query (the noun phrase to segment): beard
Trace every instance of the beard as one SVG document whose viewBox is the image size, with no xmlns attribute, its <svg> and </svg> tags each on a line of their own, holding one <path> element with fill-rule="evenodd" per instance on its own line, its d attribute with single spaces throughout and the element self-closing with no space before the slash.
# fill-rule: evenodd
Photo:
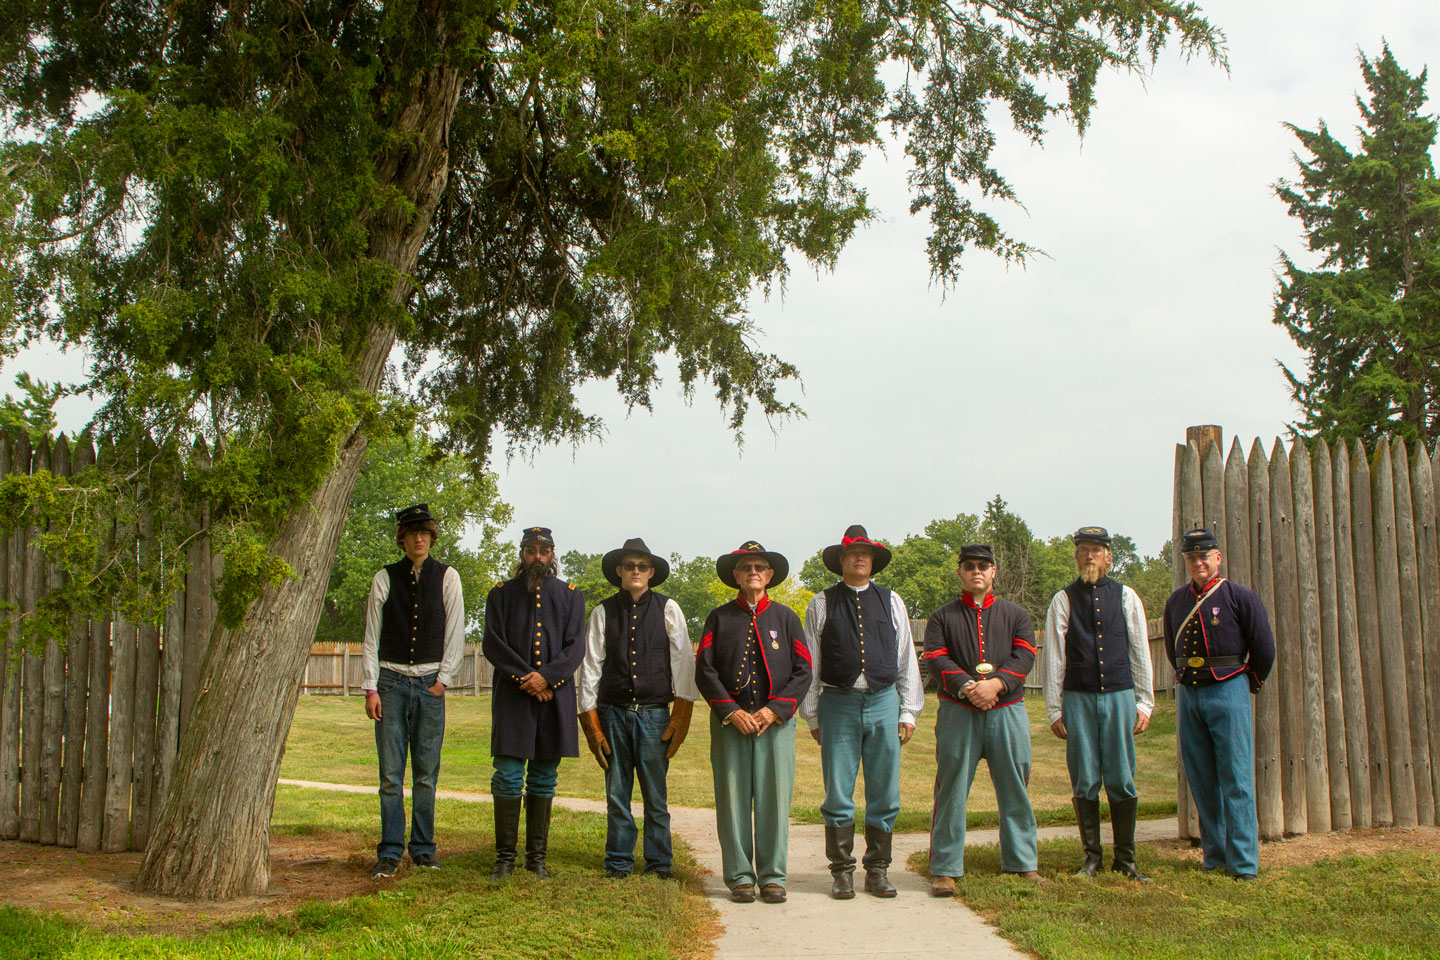
<svg viewBox="0 0 1440 960">
<path fill-rule="evenodd" d="M 528 588 L 534 589 L 550 574 L 550 565 L 542 561 L 537 560 L 525 565 L 524 571 Z"/>
<path fill-rule="evenodd" d="M 1084 583 L 1093 585 L 1108 573 L 1109 565 L 1099 561 L 1095 561 L 1089 564 L 1080 565 L 1078 569 L 1079 577 Z"/>
</svg>

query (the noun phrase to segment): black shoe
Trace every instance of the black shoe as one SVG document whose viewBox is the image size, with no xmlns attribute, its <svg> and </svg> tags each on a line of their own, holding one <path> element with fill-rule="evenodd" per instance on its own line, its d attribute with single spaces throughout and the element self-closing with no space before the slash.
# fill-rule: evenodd
<svg viewBox="0 0 1440 960">
<path fill-rule="evenodd" d="M 440 864 L 436 857 L 432 854 L 411 855 L 411 862 L 413 867 L 435 870 L 440 869 Z"/>
<path fill-rule="evenodd" d="M 1252 882 L 1257 880 L 1257 876 L 1254 874 L 1239 874 L 1233 875 L 1233 879 L 1237 881 L 1248 882 Z M 1146 882 L 1151 882 L 1147 880 Z"/>
<path fill-rule="evenodd" d="M 830 895 L 835 899 L 846 900 L 854 898 L 853 874 L 855 867 L 855 860 L 853 856 L 854 832 L 854 824 L 837 825 L 825 824 L 826 853 L 832 875 L 832 886 Z"/>
<path fill-rule="evenodd" d="M 604 875 L 606 879 L 625 879 L 631 876 L 629 872 L 607 867 L 604 871 Z"/>
<path fill-rule="evenodd" d="M 519 822 L 522 803 L 522 798 L 507 798 L 495 797 L 493 801 L 494 813 L 496 858 L 491 875 L 491 880 L 501 880 L 513 871 L 516 862 Z"/>
<path fill-rule="evenodd" d="M 776 883 L 768 883 L 763 885 L 760 895 L 761 900 L 766 903 L 775 904 L 786 902 L 786 891 L 783 885 Z"/>
<path fill-rule="evenodd" d="M 546 866 L 547 847 L 553 797 L 538 797 L 527 795 L 524 799 L 526 826 L 525 868 L 543 880 L 551 878 Z"/>
<path fill-rule="evenodd" d="M 898 891 L 888 879 L 887 871 L 891 863 L 893 834 L 882 827 L 867 824 L 865 828 L 866 848 L 862 861 L 865 871 L 865 890 L 872 895 L 883 898 L 894 898 Z"/>
<path fill-rule="evenodd" d="M 678 881 L 679 877 L 670 869 L 658 869 L 660 870 L 647 871 L 647 874 L 663 881 Z"/>
<path fill-rule="evenodd" d="M 378 858 L 372 869 L 370 876 L 371 880 L 376 880 L 390 878 L 395 876 L 398 870 L 400 864 L 398 859 L 387 857 Z"/>
<path fill-rule="evenodd" d="M 753 903 L 756 899 L 755 887 L 751 884 L 741 884 L 730 890 L 730 898 L 732 902 L 739 903 Z"/>
<path fill-rule="evenodd" d="M 1095 877 L 1103 866 L 1100 830 L 1100 807 L 1099 800 L 1079 797 L 1072 797 L 1072 804 L 1075 810 L 1084 854 L 1084 861 L 1074 875 L 1079 876 Z"/>
<path fill-rule="evenodd" d="M 1114 838 L 1114 852 L 1111 870 L 1141 883 L 1151 883 L 1150 879 L 1141 874 L 1135 862 L 1135 832 L 1139 798 L 1131 797 L 1117 800 L 1112 798 L 1110 802 L 1111 821 Z"/>
</svg>

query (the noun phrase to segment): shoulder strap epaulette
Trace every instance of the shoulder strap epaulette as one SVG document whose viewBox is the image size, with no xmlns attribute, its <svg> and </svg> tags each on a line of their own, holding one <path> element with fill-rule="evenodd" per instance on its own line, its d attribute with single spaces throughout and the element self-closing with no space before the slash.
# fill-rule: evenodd
<svg viewBox="0 0 1440 960">
<path fill-rule="evenodd" d="M 502 588 L 506 581 L 497 581 L 495 584 L 495 588 Z"/>
<path fill-rule="evenodd" d="M 572 581 L 571 583 L 567 583 L 567 585 L 568 589 L 573 590 L 575 589 L 575 585 Z"/>
</svg>

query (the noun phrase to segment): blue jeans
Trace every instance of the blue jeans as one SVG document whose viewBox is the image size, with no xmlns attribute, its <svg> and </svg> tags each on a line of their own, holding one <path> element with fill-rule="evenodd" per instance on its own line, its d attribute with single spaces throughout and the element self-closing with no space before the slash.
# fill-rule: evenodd
<svg viewBox="0 0 1440 960">
<path fill-rule="evenodd" d="M 897 689 L 892 685 L 878 692 L 830 687 L 822 688 L 819 699 L 818 716 L 825 797 L 820 809 L 826 825 L 853 824 L 855 814 L 854 791 L 858 773 L 863 766 L 865 777 L 866 824 L 891 832 L 901 804 L 899 779 L 901 752 L 898 730 L 900 704 Z"/>
<path fill-rule="evenodd" d="M 505 755 L 492 755 L 493 770 L 491 788 L 492 795 L 496 797 L 518 799 L 524 794 L 539 798 L 554 798 L 558 779 L 559 757 L 545 759 L 537 758 L 529 759 Z"/>
<path fill-rule="evenodd" d="M 379 765 L 382 839 L 377 846 L 377 857 L 399 860 L 405 848 L 403 784 L 408 751 L 412 775 L 412 815 L 409 848 L 411 857 L 435 854 L 434 817 L 435 797 L 445 726 L 445 697 L 432 695 L 427 689 L 437 682 L 437 672 L 421 677 L 410 677 L 382 668 L 377 685 L 383 715 L 374 727 Z"/>
<path fill-rule="evenodd" d="M 1254 754 L 1252 716 L 1249 687 L 1243 676 L 1208 686 L 1179 686 L 1177 704 L 1179 749 L 1199 818 L 1204 868 L 1211 869 L 1223 867 L 1233 876 L 1258 874 L 1258 830 L 1254 784 Z"/>
<path fill-rule="evenodd" d="M 672 868 L 672 847 L 666 783 L 668 760 L 665 755 L 668 744 L 660 738 L 671 717 L 667 706 L 646 707 L 633 711 L 618 707 L 602 705 L 597 708 L 602 730 L 612 749 L 606 774 L 607 818 L 605 868 L 627 873 L 632 872 L 637 831 L 631 807 L 634 782 L 638 774 L 644 809 L 644 856 L 646 873 Z"/>
</svg>

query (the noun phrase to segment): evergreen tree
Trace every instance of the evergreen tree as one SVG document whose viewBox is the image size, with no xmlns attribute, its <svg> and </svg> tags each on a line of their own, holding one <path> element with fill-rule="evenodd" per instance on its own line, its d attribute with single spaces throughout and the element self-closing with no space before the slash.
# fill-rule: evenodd
<svg viewBox="0 0 1440 960">
<path fill-rule="evenodd" d="M 1440 207 L 1440 191 L 1430 154 L 1438 132 L 1435 115 L 1424 113 L 1426 70 L 1413 77 L 1397 64 L 1387 44 L 1378 59 L 1359 58 L 1369 100 L 1356 97 L 1362 120 L 1359 149 L 1353 153 L 1333 137 L 1323 120 L 1313 132 L 1287 123 L 1309 158 L 1296 157 L 1300 180 L 1279 182 L 1276 191 L 1303 225 L 1309 249 L 1322 256 L 1317 270 L 1304 270 L 1284 254 L 1274 316 L 1307 355 L 1305 372 L 1283 371 L 1306 417 L 1297 426 L 1304 432 L 1332 439 L 1369 438 L 1387 432 L 1432 441 L 1440 432 Z"/>
</svg>

